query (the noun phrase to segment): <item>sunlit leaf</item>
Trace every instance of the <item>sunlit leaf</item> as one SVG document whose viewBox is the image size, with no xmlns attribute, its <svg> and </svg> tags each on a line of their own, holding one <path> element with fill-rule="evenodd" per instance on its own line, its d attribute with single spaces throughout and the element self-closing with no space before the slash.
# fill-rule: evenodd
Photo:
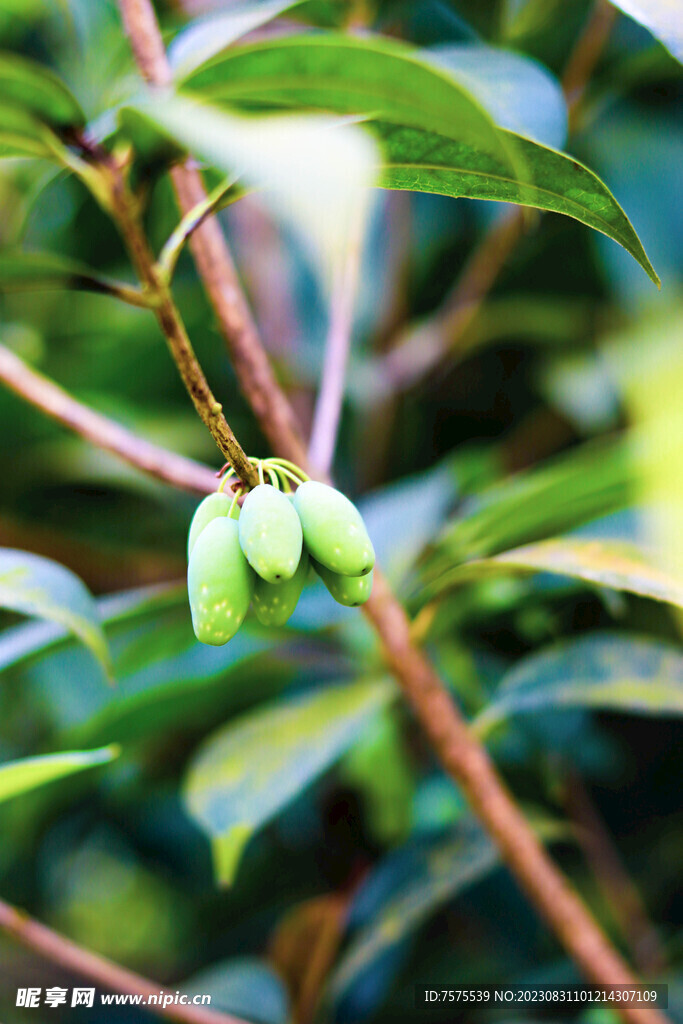
<svg viewBox="0 0 683 1024">
<path fill-rule="evenodd" d="M 327 285 L 343 264 L 350 247 L 356 248 L 360 243 L 370 200 L 370 188 L 375 182 L 379 157 L 369 135 L 355 125 L 322 115 L 287 115 L 262 118 L 245 118 L 185 97 L 155 97 L 150 101 L 140 100 L 136 109 L 192 152 L 228 174 L 242 177 L 247 183 L 260 189 L 263 200 L 270 205 L 274 213 L 300 236 L 314 265 Z"/>
<path fill-rule="evenodd" d="M 53 155 L 50 145 L 51 133 L 49 129 L 24 109 L 5 102 L 0 102 L 0 157 L 40 157 L 49 158 Z"/>
<path fill-rule="evenodd" d="M 0 803 L 52 781 L 85 769 L 107 763 L 119 756 L 119 748 L 114 745 L 100 749 L 85 751 L 75 751 L 28 758 L 0 764 Z"/>
<path fill-rule="evenodd" d="M 107 673 L 111 674 L 110 656 L 95 602 L 82 581 L 69 570 L 53 561 L 25 551 L 4 548 L 0 550 L 0 606 L 27 615 L 47 619 L 60 624 L 76 635 L 96 656 Z"/>
<path fill-rule="evenodd" d="M 562 537 L 514 549 L 491 558 L 469 562 L 447 573 L 436 582 L 434 589 L 440 592 L 456 585 L 507 572 L 532 573 L 539 572 L 570 576 L 593 584 L 627 592 L 683 607 L 683 582 L 655 565 L 645 552 L 635 546 L 616 542 L 569 537 Z"/>
<path fill-rule="evenodd" d="M 616 634 L 590 634 L 525 657 L 503 678 L 494 700 L 473 722 L 473 727 L 480 737 L 488 736 L 497 725 L 514 715 L 550 709 L 581 707 L 619 711 L 623 713 L 655 716 L 683 714 L 683 655 L 677 647 L 656 640 L 630 638 Z"/>
<path fill-rule="evenodd" d="M 648 29 L 656 38 L 660 40 L 679 61 L 683 62 L 683 18 L 678 0 L 614 0 L 616 6 Z"/>
<path fill-rule="evenodd" d="M 15 54 L 0 53 L 0 100 L 7 101 L 24 109 L 40 120 L 57 128 L 79 127 L 84 124 L 85 118 L 79 104 L 58 76 L 42 65 Z"/>
<path fill-rule="evenodd" d="M 228 724 L 205 743 L 191 764 L 184 788 L 186 803 L 191 814 L 212 839 L 217 876 L 222 883 L 231 884 L 242 853 L 252 833 L 272 818 L 358 739 L 363 726 L 392 696 L 392 687 L 385 679 L 333 687 L 258 710 Z"/>
</svg>

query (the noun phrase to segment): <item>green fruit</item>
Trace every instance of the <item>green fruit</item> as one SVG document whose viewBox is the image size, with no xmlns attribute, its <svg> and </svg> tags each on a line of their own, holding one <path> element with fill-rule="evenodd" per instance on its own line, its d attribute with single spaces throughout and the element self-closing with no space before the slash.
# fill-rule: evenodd
<svg viewBox="0 0 683 1024">
<path fill-rule="evenodd" d="M 217 646 L 223 645 L 237 633 L 246 615 L 253 591 L 254 576 L 240 548 L 238 522 L 231 518 L 221 517 L 210 521 L 202 531 L 194 546 L 190 559 L 188 571 L 188 589 L 194 632 L 202 643 Z"/>
<path fill-rule="evenodd" d="M 337 574 L 313 560 L 313 566 L 334 599 L 339 603 L 348 607 L 354 607 L 364 604 L 371 595 L 373 578 L 372 570 L 365 575 L 354 577 Z"/>
<path fill-rule="evenodd" d="M 301 560 L 295 574 L 291 579 L 281 583 L 272 584 L 267 582 L 259 577 L 256 578 L 252 600 L 254 611 L 259 622 L 267 626 L 281 626 L 286 623 L 294 611 L 301 595 L 309 572 L 309 560 L 306 552 L 302 552 Z"/>
<path fill-rule="evenodd" d="M 188 536 L 188 560 L 200 534 L 210 521 L 220 517 L 227 517 L 233 500 L 222 492 L 215 492 L 204 498 L 197 508 L 192 520 Z"/>
<path fill-rule="evenodd" d="M 284 494 L 270 484 L 260 484 L 248 493 L 243 503 L 239 521 L 239 534 L 240 544 L 249 563 L 259 576 L 269 583 L 278 583 L 291 579 L 296 572 L 301 558 L 303 539 L 301 524 L 294 507 Z"/>
<path fill-rule="evenodd" d="M 316 561 L 335 573 L 351 577 L 363 576 L 372 570 L 375 560 L 375 553 L 360 513 L 350 500 L 339 491 L 327 485 L 313 481 L 306 481 L 296 489 L 294 505 L 301 521 L 306 548 Z"/>
</svg>

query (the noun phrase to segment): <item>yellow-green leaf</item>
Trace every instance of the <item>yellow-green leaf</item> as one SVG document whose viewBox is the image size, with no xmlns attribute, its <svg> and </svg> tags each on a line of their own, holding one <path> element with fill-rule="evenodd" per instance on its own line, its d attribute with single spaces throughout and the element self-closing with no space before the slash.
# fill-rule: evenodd
<svg viewBox="0 0 683 1024">
<path fill-rule="evenodd" d="M 0 803 L 52 781 L 86 769 L 107 763 L 119 756 L 120 750 L 115 744 L 100 749 L 85 751 L 72 751 L 17 760 L 0 764 Z"/>
</svg>

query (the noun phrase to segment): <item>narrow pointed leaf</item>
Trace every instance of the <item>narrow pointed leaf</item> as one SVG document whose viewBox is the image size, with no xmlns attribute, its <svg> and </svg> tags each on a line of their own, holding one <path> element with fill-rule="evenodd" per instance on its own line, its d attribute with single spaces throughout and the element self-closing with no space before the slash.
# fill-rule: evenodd
<svg viewBox="0 0 683 1024">
<path fill-rule="evenodd" d="M 0 764 L 0 803 L 52 781 L 86 769 L 110 762 L 119 755 L 119 748 L 114 745 L 98 749 L 86 751 L 73 751 L 18 760 Z"/>
<path fill-rule="evenodd" d="M 50 620 L 67 628 L 87 646 L 101 663 L 107 674 L 111 675 L 111 660 L 95 601 L 83 582 L 68 569 L 49 559 L 21 550 L 2 548 L 0 552 L 0 606 L 27 615 Z"/>
<path fill-rule="evenodd" d="M 120 297 L 140 305 L 145 305 L 145 298 L 132 287 L 107 280 L 86 266 L 62 256 L 52 253 L 4 250 L 0 255 L 0 291 L 12 291 L 46 289 L 64 289 L 83 290 Z"/>
<path fill-rule="evenodd" d="M 480 737 L 488 736 L 497 725 L 515 715 L 550 709 L 585 707 L 651 716 L 683 714 L 683 654 L 672 645 L 648 639 L 631 639 L 615 634 L 590 634 L 525 658 L 503 678 L 494 701 L 473 721 L 473 727 Z"/>
<path fill-rule="evenodd" d="M 186 803 L 191 814 L 212 839 L 218 877 L 221 882 L 231 884 L 242 852 L 252 833 L 271 819 L 308 785 L 337 760 L 358 738 L 363 726 L 392 696 L 392 687 L 385 679 L 333 687 L 258 710 L 228 724 L 205 743 L 191 765 L 184 787 Z"/>
</svg>

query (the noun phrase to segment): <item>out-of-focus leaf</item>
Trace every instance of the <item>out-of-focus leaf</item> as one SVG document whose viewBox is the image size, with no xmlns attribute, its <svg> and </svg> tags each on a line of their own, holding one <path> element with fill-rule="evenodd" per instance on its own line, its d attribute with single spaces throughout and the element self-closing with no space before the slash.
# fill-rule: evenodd
<svg viewBox="0 0 683 1024">
<path fill-rule="evenodd" d="M 385 160 L 380 183 L 384 188 L 428 192 L 449 196 L 508 202 L 569 216 L 614 240 L 633 256 L 655 284 L 659 285 L 659 280 L 628 217 L 607 187 L 596 174 L 570 156 L 510 133 L 509 137 L 525 176 L 511 174 L 510 169 L 486 152 L 463 143 L 454 132 L 439 135 L 422 129 L 380 123 L 376 126 L 386 147 Z"/>
<path fill-rule="evenodd" d="M 453 133 L 461 140 L 498 156 L 503 162 L 514 159 L 514 152 L 478 101 L 450 75 L 424 61 L 419 52 L 387 38 L 333 33 L 299 35 L 271 40 L 233 49 L 196 70 L 183 81 L 182 87 L 200 93 L 212 102 L 258 109 L 312 109 L 377 118 L 398 125 L 408 125 L 446 134 Z"/>
<path fill-rule="evenodd" d="M 53 561 L 25 551 L 4 548 L 0 550 L 0 606 L 31 616 L 47 619 L 63 625 L 77 636 L 92 652 L 100 662 L 107 673 L 111 675 L 111 662 L 107 644 L 94 600 L 82 581 L 69 570 Z"/>
<path fill-rule="evenodd" d="M 80 127 L 85 123 L 85 118 L 79 104 L 61 80 L 48 69 L 37 63 L 15 54 L 0 53 L 0 100 L 22 107 L 40 120 L 57 128 Z"/>
<path fill-rule="evenodd" d="M 582 707 L 613 710 L 630 714 L 653 715 L 683 715 L 683 655 L 675 646 L 648 639 L 631 639 L 615 634 L 593 634 L 558 644 L 551 649 L 527 656 L 504 677 L 494 700 L 472 723 L 479 737 L 487 737 L 498 724 L 517 714 L 559 708 Z"/>
<path fill-rule="evenodd" d="M 485 490 L 465 503 L 458 516 L 446 526 L 426 564 L 425 576 L 431 577 L 469 559 L 486 557 L 522 543 L 553 536 L 624 507 L 628 503 L 635 472 L 629 447 L 622 439 L 586 446 L 562 455 L 545 464 L 523 472 Z"/>
<path fill-rule="evenodd" d="M 384 187 L 514 203 L 568 215 L 612 238 L 629 251 L 655 283 L 660 283 L 625 213 L 599 178 L 572 158 L 496 127 L 474 97 L 451 75 L 425 63 L 420 54 L 381 38 L 360 38 L 329 33 L 289 37 L 237 48 L 215 59 L 188 76 L 183 85 L 216 102 L 261 108 L 317 109 L 368 116 L 387 149 L 381 183 Z"/>
<path fill-rule="evenodd" d="M 211 993 L 211 1008 L 260 1024 L 286 1024 L 290 1019 L 288 994 L 284 983 L 271 966 L 264 961 L 249 957 L 240 957 L 216 964 L 194 975 L 181 986 L 189 995 Z"/>
<path fill-rule="evenodd" d="M 252 833 L 274 816 L 357 740 L 364 723 L 392 698 L 392 687 L 385 679 L 334 687 L 259 710 L 231 723 L 209 738 L 192 761 L 184 787 L 185 799 L 190 813 L 211 837 L 218 880 L 226 884 L 232 883 L 243 850 Z"/>
<path fill-rule="evenodd" d="M 119 747 L 112 745 L 97 750 L 81 751 L 71 751 L 63 753 L 28 758 L 6 763 L 0 765 L 0 802 L 4 801 L 52 781 L 88 768 L 109 762 L 119 755 Z"/>
<path fill-rule="evenodd" d="M 461 821 L 448 837 L 424 841 L 407 850 L 399 850 L 381 862 L 357 893 L 351 912 L 351 924 L 355 916 L 370 919 L 353 938 L 333 974 L 330 985 L 330 995 L 337 1002 L 373 963 L 403 942 L 432 914 L 467 888 L 475 884 L 491 872 L 498 862 L 498 854 L 490 840 L 472 820 Z M 385 887 L 383 874 L 396 875 L 395 892 L 377 906 L 373 891 L 382 892 Z M 368 906 L 373 908 L 371 914 L 367 913 Z"/>
<path fill-rule="evenodd" d="M 679 61 L 683 62 L 683 21 L 680 5 L 676 0 L 614 0 L 615 6 L 647 28 L 656 38 L 660 40 Z"/>
<path fill-rule="evenodd" d="M 178 584 L 166 584 L 134 589 L 99 599 L 96 603 L 100 622 L 106 626 L 140 619 L 180 603 L 184 605 L 187 599 L 186 585 L 184 581 Z M 27 622 L 0 633 L 0 671 L 23 662 L 57 647 L 70 637 L 69 630 L 58 622 Z"/>
<path fill-rule="evenodd" d="M 369 205 L 371 187 L 375 182 L 379 158 L 373 141 L 365 131 L 349 122 L 321 115 L 285 115 L 263 118 L 249 118 L 234 115 L 205 103 L 179 96 L 162 98 L 156 96 L 151 100 L 141 99 L 134 109 L 190 150 L 226 173 L 243 177 L 248 183 L 257 187 L 276 215 L 299 235 L 314 266 L 327 284 L 346 259 L 349 248 L 359 246 Z"/>
<path fill-rule="evenodd" d="M 469 562 L 447 573 L 435 582 L 431 592 L 442 592 L 452 586 L 511 571 L 523 573 L 549 573 L 574 577 L 596 585 L 628 592 L 683 607 L 683 581 L 662 570 L 638 547 L 610 541 L 563 537 L 521 547 L 490 558 Z"/>
<path fill-rule="evenodd" d="M 6 291 L 42 289 L 67 289 L 84 290 L 104 294 L 117 295 L 117 285 L 100 276 L 89 268 L 67 258 L 54 253 L 32 252 L 17 250 L 4 250 L 0 255 L 0 292 Z M 130 288 L 126 290 L 132 295 L 134 291 Z M 145 301 L 140 295 L 141 303 Z"/>
<path fill-rule="evenodd" d="M 567 131 L 567 117 L 566 104 L 559 82 L 541 63 L 521 54 L 480 44 L 457 45 L 441 44 L 425 52 L 425 56 L 449 72 L 477 98 L 500 126 L 549 146 L 559 148 L 565 143 Z"/>
<path fill-rule="evenodd" d="M 228 11 L 219 11 L 193 21 L 175 37 L 168 49 L 169 60 L 176 75 L 186 75 L 248 33 L 274 19 L 283 12 L 300 4 L 302 0 L 247 0 L 233 4 Z"/>
<path fill-rule="evenodd" d="M 0 102 L 0 157 L 51 157 L 53 154 L 49 144 L 51 133 L 49 129 L 24 110 L 5 102 Z"/>
</svg>

